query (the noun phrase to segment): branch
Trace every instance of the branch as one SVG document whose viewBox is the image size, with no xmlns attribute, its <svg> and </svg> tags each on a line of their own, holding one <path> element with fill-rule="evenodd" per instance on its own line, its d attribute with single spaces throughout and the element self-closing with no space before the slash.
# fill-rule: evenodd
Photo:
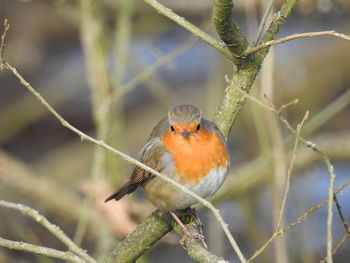
<svg viewBox="0 0 350 263">
<path fill-rule="evenodd" d="M 149 216 L 140 224 L 136 228 L 133 232 L 126 237 L 123 241 L 118 244 L 110 254 L 102 263 L 132 263 L 144 253 L 153 245 L 167 233 L 173 229 L 170 223 L 171 219 L 169 214 L 161 211 L 157 210 Z"/>
<path fill-rule="evenodd" d="M 336 196 L 337 195 L 333 194 L 333 198 L 336 205 L 339 217 L 340 218 L 345 229 L 346 234 L 350 235 L 350 228 L 343 214 L 340 206 Z"/>
<path fill-rule="evenodd" d="M 256 37 L 253 43 L 253 46 L 256 46 L 259 42 L 263 33 L 263 31 L 265 27 L 268 17 L 272 9 L 275 0 L 269 0 L 269 1 L 265 10 L 259 26 Z"/>
<path fill-rule="evenodd" d="M 220 42 L 210 35 L 206 33 L 194 25 L 172 11 L 155 0 L 144 0 L 144 1 L 155 9 L 161 14 L 180 25 L 205 42 L 224 55 L 230 59 L 233 59 L 231 53 L 224 43 Z"/>
<path fill-rule="evenodd" d="M 181 236 L 183 235 L 181 228 L 176 224 L 174 224 L 171 216 L 167 213 L 158 209 L 146 218 L 142 223 L 137 226 L 135 230 L 120 243 L 117 246 L 103 262 L 104 263 L 130 263 L 134 262 L 152 246 L 166 234 L 174 228 L 175 232 Z M 187 251 L 188 255 L 197 262 L 206 263 L 226 263 L 226 261 L 217 257 L 204 248 L 202 244 L 198 239 L 186 238 L 184 245 L 184 247 Z M 186 226 L 191 232 L 197 231 L 191 223 Z"/>
<path fill-rule="evenodd" d="M 287 19 L 296 5 L 297 4 L 297 0 L 285 0 L 282 5 L 280 9 L 275 15 L 269 26 L 269 27 L 265 33 L 262 38 L 262 42 L 266 42 L 274 39 L 282 27 L 285 23 Z M 270 48 L 268 48 L 261 50 L 258 54 L 257 60 L 261 63 L 267 54 L 269 49 Z"/>
<path fill-rule="evenodd" d="M 339 241 L 335 247 L 332 252 L 333 255 L 338 252 L 347 240 L 348 239 L 350 238 L 350 233 L 346 232 L 348 233 L 345 233 L 341 240 Z M 324 258 L 324 259 L 319 262 L 321 263 L 323 263 L 327 262 L 327 257 Z"/>
<path fill-rule="evenodd" d="M 292 155 L 292 158 L 287 172 L 287 176 L 285 188 L 281 206 L 280 211 L 277 222 L 276 226 L 276 230 L 278 230 L 280 228 L 282 220 L 282 217 L 284 212 L 288 194 L 289 192 L 291 177 L 293 168 L 296 158 L 296 152 L 298 145 L 299 141 L 297 137 L 295 139 Z M 309 111 L 307 111 L 302 120 L 300 124 L 298 124 L 297 128 L 297 132 L 299 136 L 300 134 L 301 129 L 304 124 L 304 123 L 308 117 L 309 113 Z"/>
<path fill-rule="evenodd" d="M 346 40 L 350 40 L 350 36 L 340 33 L 335 32 L 337 31 L 322 31 L 318 32 L 312 32 L 295 34 L 275 40 L 267 41 L 260 45 L 255 47 L 249 48 L 245 51 L 244 55 L 248 56 L 268 47 L 275 45 L 284 43 L 288 41 L 301 38 L 305 38 L 323 36 L 331 36 L 339 38 Z"/>
<path fill-rule="evenodd" d="M 96 261 L 92 258 L 73 242 L 58 226 L 53 224 L 47 220 L 47 218 L 42 215 L 37 211 L 27 206 L 21 204 L 17 204 L 1 200 L 0 199 L 0 206 L 6 207 L 20 211 L 24 214 L 34 219 L 38 223 L 40 224 L 56 237 L 64 244 L 68 247 L 69 250 L 89 263 L 95 263 Z"/>
<path fill-rule="evenodd" d="M 245 98 L 236 88 L 242 89 L 248 93 L 259 71 L 264 58 L 268 52 L 268 48 L 262 50 L 249 60 L 248 59 L 239 67 L 234 67 L 230 84 L 225 90 L 225 94 L 218 110 L 214 118 L 216 124 L 226 138 L 230 131 L 230 130 L 238 116 L 245 102 Z M 263 38 L 264 41 L 272 40 L 286 21 L 292 10 L 296 4 L 298 0 L 285 0 L 280 10 L 271 23 Z"/>
<path fill-rule="evenodd" d="M 70 252 L 65 252 L 54 249 L 26 243 L 22 242 L 14 241 L 5 239 L 0 237 L 0 245 L 1 247 L 5 247 L 11 249 L 19 250 L 33 253 L 46 256 L 63 260 L 70 262 L 79 263 L 85 263 L 87 262 L 76 255 Z"/>
<path fill-rule="evenodd" d="M 233 7 L 233 0 L 215 0 L 213 4 L 213 17 L 216 30 L 220 37 L 224 42 L 227 46 L 229 50 L 234 57 L 238 57 L 241 56 L 248 46 L 248 42 L 244 35 L 241 32 L 238 26 L 232 18 L 231 16 Z"/>
<path fill-rule="evenodd" d="M 227 263 L 229 262 L 225 260 L 216 256 L 210 252 L 205 248 L 204 248 L 202 243 L 199 239 L 186 238 L 184 245 L 184 247 L 187 251 L 188 254 L 194 261 L 202 263 Z M 182 230 L 178 225 L 174 225 L 174 231 L 180 235 L 183 235 Z M 192 226 L 187 225 L 186 227 L 193 233 L 193 232 L 198 231 Z"/>
<path fill-rule="evenodd" d="M 9 24 L 7 19 L 5 19 L 3 24 L 4 26 L 4 31 L 2 35 L 1 34 L 0 51 L 0 70 L 1 72 L 4 68 L 4 57 L 5 41 L 7 34 L 10 28 L 10 24 Z"/>
</svg>

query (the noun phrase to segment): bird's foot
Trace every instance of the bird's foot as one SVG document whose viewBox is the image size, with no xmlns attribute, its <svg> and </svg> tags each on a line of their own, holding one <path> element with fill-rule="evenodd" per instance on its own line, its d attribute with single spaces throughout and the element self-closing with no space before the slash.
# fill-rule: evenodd
<svg viewBox="0 0 350 263">
<path fill-rule="evenodd" d="M 208 248 L 206 243 L 205 241 L 205 237 L 203 234 L 203 225 L 193 210 L 191 208 L 191 214 L 186 213 L 185 215 L 191 215 L 195 220 L 195 221 L 200 233 L 196 233 L 189 231 L 179 218 L 174 212 L 170 211 L 170 213 L 175 220 L 183 231 L 184 235 L 179 242 L 182 246 L 184 246 L 186 238 L 190 238 L 197 239 L 201 240 L 202 243 L 205 248 Z"/>
</svg>

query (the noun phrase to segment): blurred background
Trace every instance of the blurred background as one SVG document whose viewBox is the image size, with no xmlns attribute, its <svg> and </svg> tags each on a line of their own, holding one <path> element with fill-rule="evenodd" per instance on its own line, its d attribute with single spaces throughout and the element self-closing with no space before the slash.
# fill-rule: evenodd
<svg viewBox="0 0 350 263">
<path fill-rule="evenodd" d="M 11 25 L 6 44 L 5 56 L 34 88 L 39 91 L 60 114 L 74 126 L 88 134 L 103 140 L 136 158 L 156 122 L 164 116 L 172 105 L 187 103 L 198 105 L 206 118 L 212 119 L 219 105 L 232 70 L 229 61 L 218 52 L 163 16 L 140 0 L 73 1 L 69 0 L 0 0 L 0 20 L 8 19 Z M 154 207 L 144 199 L 141 191 L 118 202 L 103 203 L 104 199 L 130 176 L 132 165 L 79 138 L 60 124 L 18 81 L 9 71 L 1 71 L 0 79 L 0 199 L 29 205 L 45 215 L 97 259 L 103 259 L 120 240 L 153 211 Z M 303 127 L 302 135 L 313 142 L 331 158 L 336 174 L 335 187 L 350 179 L 350 42 L 330 37 L 321 37 L 295 40 L 275 47 L 270 52 L 250 93 L 262 100 L 265 93 L 277 107 L 298 98 L 300 102 L 285 109 L 284 116 L 295 126 L 301 121 L 306 111 L 310 110 L 310 117 Z M 253 102 L 247 101 L 228 138 L 232 161 L 229 178 L 212 200 L 220 210 L 246 256 L 252 255 L 273 233 L 279 211 L 288 168 L 292 158 L 293 137 L 273 115 Z M 327 206 L 310 215 L 305 222 L 298 225 L 278 239 L 253 262 L 318 262 L 326 256 L 326 236 Z M 298 146 L 285 213 L 281 225 L 286 226 L 313 206 L 327 198 L 328 172 L 322 160 L 303 144 Z M 350 34 L 350 2 L 346 0 L 302 0 L 280 33 L 279 37 L 302 32 L 330 30 Z M 60 249 L 66 249 L 57 239 L 32 220 L 15 211 L 0 207 L 0 237 Z M 207 32 L 218 38 L 212 23 L 212 0 L 162 0 L 163 4 Z M 258 0 L 235 1 L 234 17 L 251 43 L 255 40 L 261 17 L 268 1 Z M 199 207 L 210 251 L 232 262 L 238 261 L 220 227 L 210 212 Z M 192 262 L 178 242 L 179 238 L 174 234 L 169 234 L 137 262 Z M 0 248 L 0 262 L 60 262 L 41 256 Z M 346 187 L 338 197 L 346 220 L 350 220 L 350 190 Z M 350 244 L 348 240 L 334 257 L 336 263 L 350 262 Z M 344 228 L 335 210 L 333 236 L 335 245 L 344 235 Z"/>
</svg>

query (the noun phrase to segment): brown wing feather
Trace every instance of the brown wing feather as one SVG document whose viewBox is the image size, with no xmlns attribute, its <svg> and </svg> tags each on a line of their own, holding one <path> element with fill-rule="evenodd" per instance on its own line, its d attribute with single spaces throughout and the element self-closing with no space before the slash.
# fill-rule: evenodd
<svg viewBox="0 0 350 263">
<path fill-rule="evenodd" d="M 141 168 L 137 166 L 134 169 L 132 173 L 129 181 L 122 186 L 113 194 L 104 201 L 107 202 L 113 199 L 120 200 L 124 196 L 131 193 L 137 189 L 137 187 L 142 186 L 146 182 L 155 176 L 145 171 Z M 151 138 L 141 151 L 141 162 L 154 169 L 157 171 L 161 171 L 162 168 L 160 164 L 160 160 L 164 153 L 165 149 L 162 142 L 156 137 Z"/>
</svg>

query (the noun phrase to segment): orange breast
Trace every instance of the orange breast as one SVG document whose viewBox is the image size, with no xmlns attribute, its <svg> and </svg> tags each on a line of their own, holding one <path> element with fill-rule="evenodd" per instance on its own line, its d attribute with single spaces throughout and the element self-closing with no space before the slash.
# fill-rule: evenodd
<svg viewBox="0 0 350 263">
<path fill-rule="evenodd" d="M 172 154 L 175 165 L 175 169 L 174 173 L 178 175 L 180 183 L 194 185 L 212 169 L 226 166 L 228 162 L 228 153 L 224 144 L 218 134 L 201 129 L 199 132 L 193 133 L 186 139 L 180 134 L 175 134 L 170 131 L 166 131 L 162 140 L 164 145 Z"/>
</svg>

